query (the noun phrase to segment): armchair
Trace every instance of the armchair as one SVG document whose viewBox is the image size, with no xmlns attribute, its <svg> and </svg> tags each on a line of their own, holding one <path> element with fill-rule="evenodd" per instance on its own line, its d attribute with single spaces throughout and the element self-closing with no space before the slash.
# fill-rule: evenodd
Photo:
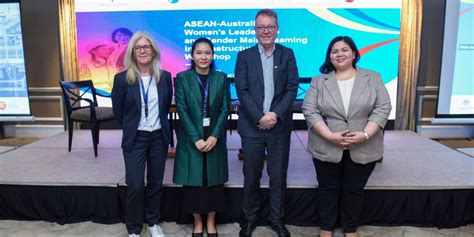
<svg viewBox="0 0 474 237">
<path fill-rule="evenodd" d="M 67 114 L 67 127 L 69 135 L 68 138 L 68 150 L 70 153 L 72 144 L 73 132 L 73 122 L 85 123 L 89 123 L 91 127 L 91 131 L 94 151 L 94 154 L 97 158 L 97 144 L 99 144 L 99 137 L 100 123 L 113 120 L 116 118 L 113 114 L 112 107 L 99 107 L 97 102 L 96 95 L 110 97 L 109 95 L 104 95 L 96 91 L 91 80 L 87 80 L 83 81 L 60 81 L 60 85 L 63 93 Z"/>
</svg>

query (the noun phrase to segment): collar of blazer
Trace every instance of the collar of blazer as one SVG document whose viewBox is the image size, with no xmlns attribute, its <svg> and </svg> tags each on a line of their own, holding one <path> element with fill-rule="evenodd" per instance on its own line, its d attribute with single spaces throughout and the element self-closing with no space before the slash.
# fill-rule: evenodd
<svg viewBox="0 0 474 237">
<path fill-rule="evenodd" d="M 157 84 L 158 95 L 159 101 L 159 105 L 160 115 L 161 113 L 162 108 L 165 108 L 165 101 L 168 96 L 166 94 L 171 92 L 167 91 L 166 79 L 167 78 L 163 76 L 163 72 L 159 82 Z M 165 111 L 163 112 L 167 113 L 167 111 Z"/>
<path fill-rule="evenodd" d="M 357 67 L 357 70 L 352 91 L 347 116 L 344 110 L 342 96 L 340 92 L 335 73 L 332 72 L 323 76 L 323 85 L 327 90 L 327 91 L 333 99 L 338 109 L 338 111 L 345 119 L 349 118 L 351 114 L 354 109 L 355 104 L 361 95 L 364 91 L 369 80 L 369 72 L 361 68 Z"/>
</svg>

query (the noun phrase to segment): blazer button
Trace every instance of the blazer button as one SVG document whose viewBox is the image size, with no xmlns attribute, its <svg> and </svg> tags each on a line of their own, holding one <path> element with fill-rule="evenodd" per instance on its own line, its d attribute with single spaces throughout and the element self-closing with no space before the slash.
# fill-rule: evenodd
<svg viewBox="0 0 474 237">
<path fill-rule="evenodd" d="M 347 119 L 345 119 L 344 122 L 347 123 L 348 123 Z"/>
</svg>

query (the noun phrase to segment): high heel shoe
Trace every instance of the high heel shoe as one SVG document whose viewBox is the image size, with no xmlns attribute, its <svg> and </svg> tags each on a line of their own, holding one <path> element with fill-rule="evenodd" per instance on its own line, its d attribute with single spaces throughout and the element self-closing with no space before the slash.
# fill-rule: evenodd
<svg viewBox="0 0 474 237">
<path fill-rule="evenodd" d="M 202 231 L 198 233 L 194 233 L 195 227 L 196 226 L 193 226 L 192 235 L 192 237 L 203 237 L 203 230 L 200 230 Z"/>
<path fill-rule="evenodd" d="M 203 237 L 203 232 L 199 233 L 192 233 L 192 237 Z"/>
<path fill-rule="evenodd" d="M 206 227 L 206 232 L 208 237 L 218 237 L 217 228 L 218 227 L 214 226 L 215 232 L 216 233 L 209 233 L 207 228 Z"/>
</svg>

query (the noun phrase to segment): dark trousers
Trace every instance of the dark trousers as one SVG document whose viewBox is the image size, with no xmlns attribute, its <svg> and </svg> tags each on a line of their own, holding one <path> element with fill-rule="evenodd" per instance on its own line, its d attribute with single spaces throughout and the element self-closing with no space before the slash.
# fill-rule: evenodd
<svg viewBox="0 0 474 237">
<path fill-rule="evenodd" d="M 351 160 L 349 150 L 344 150 L 341 162 L 337 163 L 324 162 L 317 159 L 313 159 L 319 185 L 318 187 L 319 207 L 318 207 L 320 219 L 321 229 L 328 231 L 333 231 L 336 226 L 338 214 L 340 218 L 340 223 L 345 233 L 351 233 L 356 232 L 363 204 L 363 190 L 371 173 L 375 167 L 375 162 L 364 164 L 355 163 Z"/>
<path fill-rule="evenodd" d="M 260 181 L 264 164 L 264 158 L 265 146 L 268 151 L 267 168 L 267 172 L 270 178 L 269 187 L 269 194 L 270 212 L 268 218 L 271 223 L 278 223 L 284 216 L 284 206 L 286 189 L 287 183 L 286 184 L 290 142 L 290 133 L 273 134 L 269 132 L 263 132 L 257 137 L 242 137 L 242 142 L 244 157 L 243 171 L 244 177 L 244 182 L 243 211 L 244 217 L 248 222 L 256 224 L 257 220 L 257 214 L 260 207 Z"/>
<path fill-rule="evenodd" d="M 145 216 L 147 223 L 151 226 L 159 223 L 160 209 L 163 177 L 167 152 L 164 141 L 162 130 L 152 132 L 138 131 L 131 151 L 123 151 L 125 162 L 127 191 L 126 210 L 125 222 L 129 234 L 139 234 L 142 230 Z M 147 188 L 144 187 L 144 182 L 145 166 L 147 170 Z"/>
</svg>

